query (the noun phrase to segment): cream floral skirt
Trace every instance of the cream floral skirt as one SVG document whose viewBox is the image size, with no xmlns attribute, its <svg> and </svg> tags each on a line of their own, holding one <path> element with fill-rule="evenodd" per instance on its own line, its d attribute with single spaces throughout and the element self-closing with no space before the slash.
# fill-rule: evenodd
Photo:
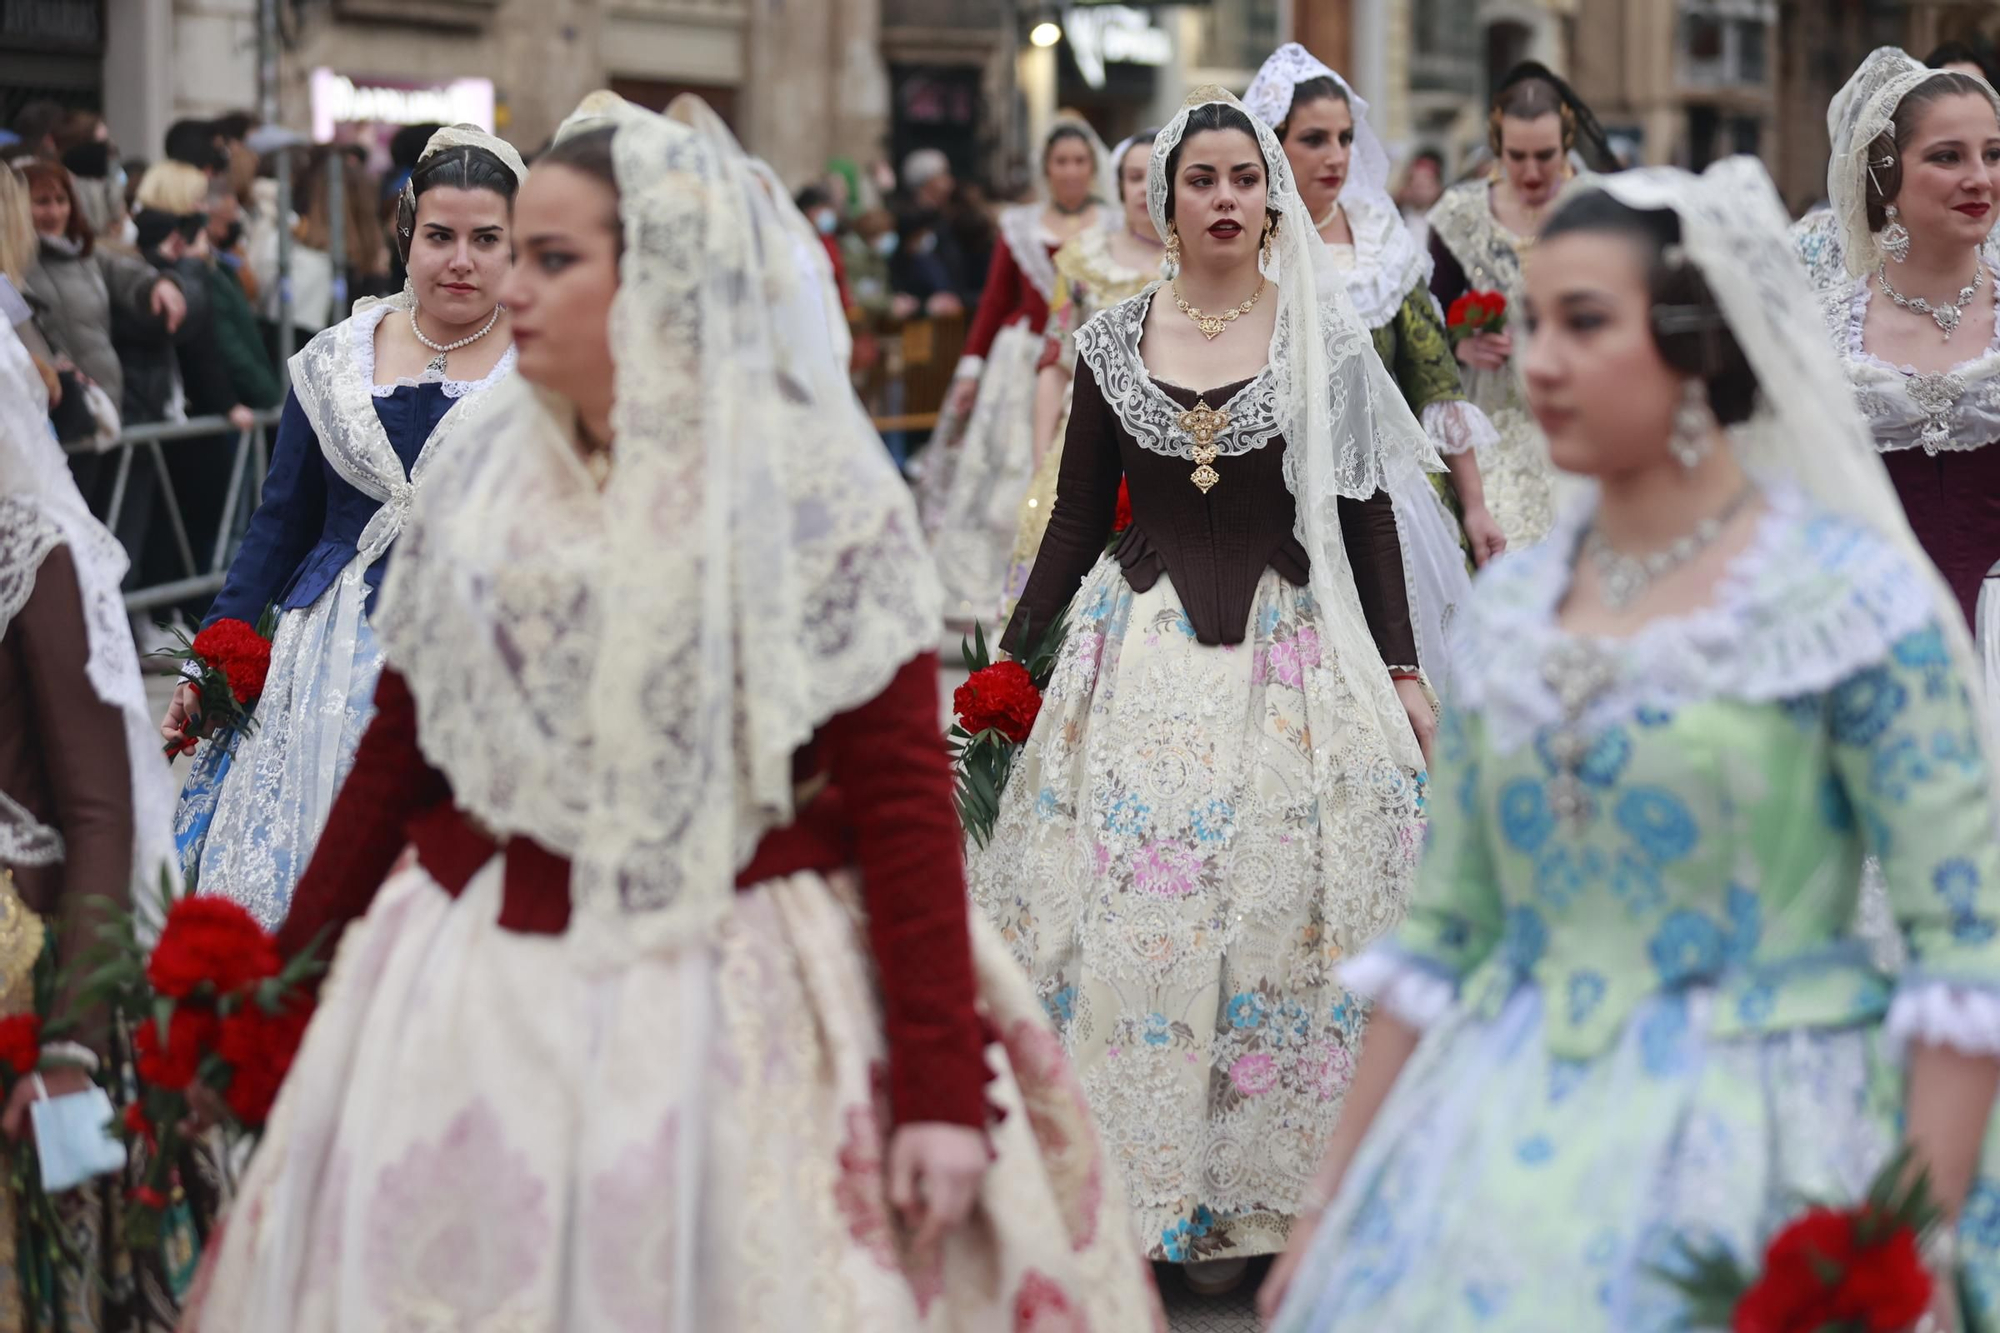
<svg viewBox="0 0 2000 1333">
<path fill-rule="evenodd" d="M 1365 1009 L 1333 979 L 1334 965 L 1401 917 L 1421 836 L 1422 778 L 1395 764 L 1379 731 L 1365 724 L 1345 672 L 1383 669 L 1380 662 L 1338 663 L 1322 646 L 1311 596 L 1267 571 L 1257 589 L 1246 643 L 1231 648 L 1199 644 L 1168 578 L 1137 594 L 1108 557 L 1086 579 L 1072 606 L 1068 636 L 1036 726 L 1010 777 L 991 843 L 970 861 L 973 897 L 1022 961 L 1063 1038 L 1126 1186 L 1150 1258 L 1184 1262 L 1277 1251 L 1338 1114 L 1359 1048 Z"/>
<path fill-rule="evenodd" d="M 880 1012 L 851 882 L 803 873 L 744 893 L 716 943 L 599 976 L 578 970 L 562 937 L 513 933 L 497 927 L 502 868 L 496 859 L 454 901 L 418 867 L 397 875 L 344 940 L 318 1012 L 190 1310 L 188 1326 L 218 1333 L 432 1333 L 612 1333 L 1113 1330 L 1158 1328 L 1158 1305 L 1084 1106 L 1052 1031 L 990 931 L 977 948 L 983 1005 L 1001 1039 L 987 1096 L 1002 1113 L 977 1211 L 928 1266 L 915 1262 L 886 1200 L 883 1165 L 889 1131 Z"/>
</svg>

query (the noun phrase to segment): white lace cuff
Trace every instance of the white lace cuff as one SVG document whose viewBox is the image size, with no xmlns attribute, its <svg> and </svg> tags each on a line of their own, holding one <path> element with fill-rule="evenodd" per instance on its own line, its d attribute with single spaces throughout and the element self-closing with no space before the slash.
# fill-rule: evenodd
<svg viewBox="0 0 2000 1333">
<path fill-rule="evenodd" d="M 1440 454 L 1453 455 L 1470 449 L 1481 451 L 1499 442 L 1498 433 L 1484 413 L 1470 402 L 1462 401 L 1433 402 L 1421 412 L 1421 426 Z"/>
<path fill-rule="evenodd" d="M 953 379 L 976 378 L 981 375 L 985 362 L 985 357 L 968 354 L 964 354 L 956 366 Z"/>
<path fill-rule="evenodd" d="M 1376 946 L 1342 964 L 1338 969 L 1338 978 L 1350 991 L 1377 1004 L 1403 1023 L 1420 1032 L 1428 1029 L 1446 1014 L 1456 1000 L 1457 990 L 1453 983 L 1432 970 L 1422 967 L 1393 949 Z"/>
<path fill-rule="evenodd" d="M 2000 989 L 1935 981 L 1917 981 L 1900 986 L 1894 998 L 1885 1024 L 1891 1050 L 1899 1061 L 1911 1043 L 1943 1047 L 1974 1056 L 2000 1056 Z"/>
</svg>

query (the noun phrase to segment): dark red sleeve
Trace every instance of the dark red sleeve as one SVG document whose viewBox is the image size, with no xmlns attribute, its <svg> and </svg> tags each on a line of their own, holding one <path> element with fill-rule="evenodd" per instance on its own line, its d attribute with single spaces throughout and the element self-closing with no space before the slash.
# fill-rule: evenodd
<svg viewBox="0 0 2000 1333">
<path fill-rule="evenodd" d="M 987 355 L 1000 329 L 1020 312 L 1023 299 L 1024 278 L 1007 242 L 1003 238 L 996 240 L 987 278 L 964 349 L 965 355 L 983 358 Z"/>
<path fill-rule="evenodd" d="M 985 1038 L 978 1014 L 960 829 L 952 798 L 952 775 L 940 725 L 937 657 L 928 651 L 906 664 L 877 698 L 831 720 L 818 732 L 818 742 L 853 829 L 871 948 L 881 981 L 891 1077 L 890 1100 L 896 1123 L 945 1122 L 981 1128 L 987 1123 Z"/>
<path fill-rule="evenodd" d="M 322 931 L 321 956 L 329 959 L 345 925 L 365 914 L 407 841 L 407 820 L 451 797 L 446 777 L 426 762 L 417 744 L 417 716 L 414 698 L 398 673 L 385 667 L 375 693 L 376 714 L 359 743 L 354 763 L 334 802 L 326 826 L 294 894 L 289 913 L 277 936 L 281 956 L 289 958 L 308 947 Z"/>
</svg>

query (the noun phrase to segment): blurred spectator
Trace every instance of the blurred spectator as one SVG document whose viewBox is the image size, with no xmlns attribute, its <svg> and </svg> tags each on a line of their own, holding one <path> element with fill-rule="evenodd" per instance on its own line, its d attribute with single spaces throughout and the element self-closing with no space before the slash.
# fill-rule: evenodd
<svg viewBox="0 0 2000 1333">
<path fill-rule="evenodd" d="M 1950 41 L 1931 52 L 1925 62 L 1928 68 L 1968 74 L 1986 81 L 1990 84 L 1995 83 L 1996 71 L 1992 62 L 1965 42 Z"/>
<path fill-rule="evenodd" d="M 225 177 L 218 177 L 209 185 L 206 253 L 200 256 L 214 317 L 215 338 L 238 401 L 254 409 L 279 407 L 284 394 L 278 371 L 266 349 L 250 296 L 243 284 L 245 268 L 240 248 L 242 236 L 241 208 Z"/>
<path fill-rule="evenodd" d="M 210 245 L 217 265 L 231 277 L 236 288 L 248 301 L 252 320 L 260 288 L 247 261 L 248 212 L 227 178 L 217 177 L 211 184 L 208 201 L 208 232 Z"/>
<path fill-rule="evenodd" d="M 292 322 L 298 334 L 308 337 L 347 315 L 347 309 L 334 310 L 330 171 L 342 171 L 342 230 L 349 298 L 388 289 L 388 249 L 376 216 L 377 187 L 347 153 L 330 145 L 315 146 L 295 173 L 292 206 Z M 276 271 L 276 229 L 267 240 L 269 254 L 262 245 L 252 249 L 252 260 L 261 274 Z M 265 283 L 264 318 L 276 320 L 276 287 Z"/>
<path fill-rule="evenodd" d="M 890 262 L 891 285 L 894 297 L 894 313 L 906 318 L 918 309 L 936 317 L 963 312 L 965 306 L 954 285 L 953 276 L 939 254 L 941 220 L 936 212 L 915 210 L 905 214 L 898 222 L 898 244 Z"/>
<path fill-rule="evenodd" d="M 851 313 L 856 307 L 848 284 L 845 262 L 840 242 L 841 216 L 829 191 L 821 185 L 807 185 L 796 195 L 795 202 L 800 211 L 813 226 L 828 257 L 843 311 Z"/>
<path fill-rule="evenodd" d="M 1428 213 L 1443 193 L 1443 156 L 1434 150 L 1426 149 L 1416 154 L 1407 166 L 1402 187 L 1396 197 L 1406 224 L 1420 247 L 1427 247 L 1429 242 Z"/>
<path fill-rule="evenodd" d="M 940 239 L 947 255 L 956 266 L 954 271 L 961 300 L 969 307 L 977 304 L 982 294 L 997 238 L 994 212 L 985 188 L 976 182 L 958 181 L 943 211 L 946 235 Z"/>
<path fill-rule="evenodd" d="M 252 204 L 252 186 L 258 174 L 259 156 L 247 141 L 258 126 L 257 118 L 249 112 L 240 111 L 227 114 L 212 122 L 228 161 L 227 176 L 229 187 L 241 205 L 247 208 Z"/>
<path fill-rule="evenodd" d="M 939 149 L 923 148 L 912 151 L 904 160 L 902 178 L 903 199 L 900 254 L 911 260 L 921 259 L 925 290 L 918 298 L 925 301 L 937 290 L 951 290 L 963 304 L 969 304 L 972 290 L 967 278 L 971 270 L 954 226 L 959 190 L 947 156 Z M 911 235 L 906 224 L 922 218 L 931 238 L 922 256 L 910 255 Z M 930 284 L 940 271 L 945 279 L 935 287 Z"/>
<path fill-rule="evenodd" d="M 240 430 L 253 425 L 250 410 L 236 391 L 218 334 L 210 279 L 217 276 L 206 262 L 208 176 L 198 168 L 177 160 L 151 166 L 139 186 L 135 219 L 141 256 L 158 272 L 175 276 L 187 300 L 187 313 L 167 345 L 150 338 L 142 324 L 133 337 L 117 339 L 125 374 L 124 417 L 128 424 L 227 414 Z M 123 321 L 114 316 L 114 337 L 123 327 Z"/>
<path fill-rule="evenodd" d="M 842 249 L 852 303 L 870 322 L 879 322 L 893 315 L 893 292 L 890 277 L 890 263 L 899 243 L 894 217 L 887 210 L 879 207 L 861 213 L 842 238 Z M 915 301 L 910 301 L 909 308 L 914 311 Z"/>
<path fill-rule="evenodd" d="M 170 126 L 165 137 L 165 158 L 189 165 L 209 175 L 226 173 L 229 164 L 227 154 L 222 147 L 220 136 L 213 122 L 205 120 L 183 119 Z"/>
<path fill-rule="evenodd" d="M 99 247 L 75 195 L 69 172 L 59 164 L 37 162 L 26 170 L 34 226 L 38 236 L 37 259 L 27 271 L 25 289 L 42 306 L 44 331 L 53 347 L 72 361 L 82 373 L 103 387 L 114 403 L 122 401 L 124 376 L 112 340 L 113 314 L 122 315 L 134 329 L 149 328 L 155 341 L 163 341 L 180 328 L 188 309 L 178 282 L 154 272 L 148 265 Z"/>
<path fill-rule="evenodd" d="M 69 111 L 60 104 L 48 99 L 36 99 L 24 104 L 16 114 L 11 127 L 19 139 L 21 148 L 39 158 L 52 161 L 58 157 L 56 134 Z"/>
<path fill-rule="evenodd" d="M 123 161 L 124 197 L 125 212 L 128 216 L 134 209 L 138 184 L 150 165 L 146 158 L 131 158 Z"/>
<path fill-rule="evenodd" d="M 13 325 L 32 355 L 52 373 L 57 358 L 33 322 L 33 304 L 25 295 L 26 273 L 36 259 L 37 241 L 25 177 L 11 169 L 0 168 L 0 278 L 5 280 L 5 292 L 0 292 L 0 304 L 6 307 L 0 315 Z M 60 394 L 59 385 L 52 392 L 52 400 Z"/>
<path fill-rule="evenodd" d="M 382 180 L 380 191 L 380 212 L 385 233 L 390 239 L 388 251 L 390 265 L 389 284 L 392 290 L 400 289 L 408 276 L 405 261 L 394 241 L 395 217 L 399 198 L 429 140 L 443 126 L 434 122 L 406 126 L 398 130 L 390 141 L 391 170 Z"/>
<path fill-rule="evenodd" d="M 131 240 L 124 168 L 108 138 L 90 137 L 65 148 L 61 161 L 70 173 L 77 200 L 92 231 L 102 241 L 129 249 Z"/>
</svg>

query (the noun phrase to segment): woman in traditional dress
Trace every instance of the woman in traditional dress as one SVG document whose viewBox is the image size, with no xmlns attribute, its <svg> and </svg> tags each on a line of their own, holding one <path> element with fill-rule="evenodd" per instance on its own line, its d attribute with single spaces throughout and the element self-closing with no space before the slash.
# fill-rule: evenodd
<svg viewBox="0 0 2000 1333">
<path fill-rule="evenodd" d="M 945 589 L 947 616 L 963 623 L 988 612 L 1004 582 L 1018 510 L 1033 473 L 1036 376 L 1056 281 L 1054 256 L 1071 238 L 1102 227 L 1098 197 L 1113 194 L 1100 180 L 1108 154 L 1087 124 L 1060 119 L 1044 141 L 1039 164 L 1046 199 L 1003 209 L 986 281 L 960 363 L 929 447 L 919 485 L 919 504 Z"/>
<path fill-rule="evenodd" d="M 509 317 L 498 297 L 512 254 L 511 201 L 526 168 L 512 146 L 470 126 L 438 131 L 403 191 L 396 226 L 410 275 L 404 294 L 358 303 L 353 316 L 316 336 L 291 361 L 291 382 L 260 504 L 205 624 L 231 617 L 256 626 L 273 605 L 279 612 L 267 682 L 248 733 L 203 741 L 183 791 L 176 826 L 183 867 L 200 892 L 226 895 L 270 927 L 281 921 L 367 722 L 381 659 L 369 618 L 392 545 L 439 454 L 478 419 L 486 394 L 513 366 Z M 171 743 L 203 733 L 194 686 L 180 687 L 160 728 Z"/>
<path fill-rule="evenodd" d="M 35 1013 L 36 963 L 49 948 L 69 970 L 43 1022 L 71 1022 L 75 1039 L 43 1046 L 39 1081 L 51 1098 L 90 1092 L 91 1072 L 113 1054 L 110 1016 L 86 1007 L 81 996 L 84 956 L 98 944 L 97 932 L 135 902 L 157 902 L 163 873 L 172 879 L 171 787 L 156 744 L 119 586 L 129 564 L 121 546 L 87 509 L 49 427 L 45 384 L 12 327 L 0 321 L 0 696 L 12 705 L 13 720 L 0 739 L 0 1015 Z M 116 1259 L 112 1220 L 123 1204 L 122 1190 L 91 1184 L 51 1197 L 75 1261 L 50 1274 L 17 1248 L 25 1233 L 14 1192 L 0 1187 L 0 1328 L 153 1328 L 148 1315 L 171 1320 L 171 1311 L 148 1311 L 141 1300 L 155 1289 L 135 1283 Z M 21 1078 L 0 1119 L 0 1129 L 14 1142 L 26 1135 L 38 1080 Z M 26 1283 L 46 1293 L 54 1280 L 55 1299 L 31 1298 Z"/>
<path fill-rule="evenodd" d="M 1825 320 L 1911 525 L 1957 597 L 1962 615 L 1983 644 L 1987 686 L 2000 699 L 2000 321 L 1995 321 L 2000 272 L 1987 245 L 2000 207 L 2000 101 L 1982 79 L 1926 67 L 1898 49 L 1885 48 L 1873 53 L 1834 102 L 1835 137 L 1827 184 L 1846 269 L 1824 298 Z"/>
<path fill-rule="evenodd" d="M 1902 1139 L 1912 1147 L 1958 1231 L 1969 1292 L 1992 1291 L 2000 1194 L 1978 1160 L 2000 1061 L 2000 826 L 1969 641 L 1953 600 L 1905 524 L 1834 356 L 1799 331 L 1815 310 L 1774 188 L 1753 158 L 1730 158 L 1699 178 L 1666 168 L 1601 177 L 1559 208 L 1529 260 L 1521 339 L 1529 395 L 1558 465 L 1595 481 L 1545 542 L 1484 574 L 1466 621 L 1467 678 L 1438 742 L 1430 836 L 1408 922 L 1341 972 L 1376 1005 L 1347 1109 L 1311 1192 L 1325 1213 L 1296 1233 L 1264 1296 L 1279 1333 L 1395 1329 L 1660 1332 L 1687 1327 L 1687 1301 L 1658 1275 L 1686 1262 L 1680 1244 L 1719 1246 L 1754 1273 L 1770 1238 L 1815 1199 L 1855 1205 Z M 1880 855 L 1909 964 L 1879 971 L 1852 927 L 1864 854 Z"/>
<path fill-rule="evenodd" d="M 1176 1262 L 1225 1261 L 1194 1279 L 1209 1290 L 1239 1276 L 1243 1258 L 1279 1249 L 1345 1086 L 1364 1010 L 1330 982 L 1332 964 L 1399 920 L 1420 832 L 1421 745 L 1434 720 L 1416 664 L 1393 507 L 1382 487 L 1397 467 L 1439 464 L 1331 271 L 1273 133 L 1222 89 L 1199 89 L 1156 141 L 1149 181 L 1150 211 L 1178 275 L 1106 310 L 1077 331 L 1078 370 L 1057 499 L 1040 556 L 1002 644 L 1019 656 L 1070 607 L 1055 675 L 1009 780 L 989 844 L 971 857 L 973 895 L 1031 971 L 1117 1156 L 1151 1257 Z M 1128 483 L 1133 522 L 1106 554 L 1121 474 Z"/>
<path fill-rule="evenodd" d="M 937 737 L 935 634 L 942 607 L 912 503 L 845 379 L 845 327 L 815 237 L 707 112 L 691 127 L 594 93 L 528 178 L 516 212 L 521 255 L 507 286 L 522 374 L 500 390 L 477 447 L 451 451 L 420 500 L 385 589 L 378 710 L 280 939 L 289 945 L 352 922 L 224 1236 L 194 1327 L 306 1333 L 424 1325 L 582 1330 L 1148 1328 L 1158 1309 L 1061 1048 L 991 931 L 970 931 L 947 765 Z"/>
<path fill-rule="evenodd" d="M 1122 141 L 1110 156 L 1122 212 L 1102 227 L 1085 229 L 1055 254 L 1055 285 L 1036 389 L 1035 438 L 1036 469 L 1019 513 L 1002 604 L 1002 617 L 1010 615 L 1031 571 L 1052 510 L 1060 468 L 1060 445 L 1069 419 L 1075 359 L 1074 330 L 1098 312 L 1133 295 L 1157 278 L 1164 245 L 1154 228 L 1147 203 L 1147 179 L 1155 131 L 1147 130 Z"/>
<path fill-rule="evenodd" d="M 1438 692 L 1448 699 L 1453 675 L 1448 647 L 1450 628 L 1471 590 L 1466 557 L 1481 565 L 1505 548 L 1505 537 L 1486 507 L 1477 453 L 1498 442 L 1492 426 L 1465 398 L 1457 363 L 1429 290 L 1432 260 L 1416 243 L 1388 191 L 1390 160 L 1367 117 L 1367 105 L 1338 74 L 1296 43 L 1287 43 L 1266 60 L 1245 96 L 1246 107 L 1273 126 L 1288 155 L 1302 198 L 1336 269 L 1346 276 L 1349 295 L 1409 406 L 1447 463 L 1449 478 L 1412 469 L 1391 480 L 1422 667 Z"/>
<path fill-rule="evenodd" d="M 1548 459 L 1546 442 L 1522 402 L 1512 358 L 1518 344 L 1523 259 L 1561 188 L 1574 176 L 1573 154 L 1598 170 L 1610 165 L 1611 156 L 1598 124 L 1567 84 L 1539 63 L 1523 62 L 1503 80 L 1488 119 L 1488 145 L 1495 163 L 1489 175 L 1451 187 L 1432 211 L 1430 253 L 1435 265 L 1430 287 L 1442 310 L 1470 291 L 1496 291 L 1507 299 L 1508 325 L 1502 333 L 1467 336 L 1455 346 L 1466 392 L 1500 435 L 1480 459 L 1486 503 L 1510 547 L 1518 549 L 1545 536 L 1554 518 L 1557 481 Z"/>
</svg>

